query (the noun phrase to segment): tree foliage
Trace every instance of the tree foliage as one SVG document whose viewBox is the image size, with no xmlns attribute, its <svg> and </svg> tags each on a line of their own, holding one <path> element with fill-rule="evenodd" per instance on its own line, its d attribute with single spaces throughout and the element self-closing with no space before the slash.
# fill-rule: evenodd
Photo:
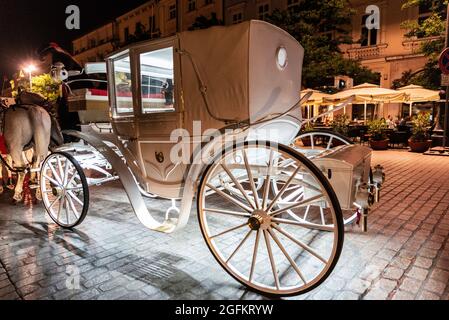
<svg viewBox="0 0 449 320">
<path fill-rule="evenodd" d="M 159 38 L 160 36 L 160 30 L 158 29 L 154 30 L 146 29 L 144 25 L 141 23 L 136 23 L 136 28 L 134 33 L 129 35 L 128 38 L 122 46 L 125 46 L 134 43 L 152 39 Z"/>
<path fill-rule="evenodd" d="M 355 13 L 348 0 L 303 0 L 300 5 L 299 10 L 291 11 L 274 10 L 267 20 L 285 30 L 301 43 L 305 50 L 303 73 L 303 85 L 308 88 L 319 88 L 324 86 L 333 85 L 334 76 L 345 75 L 354 78 L 355 85 L 365 82 L 379 82 L 379 74 L 371 72 L 368 68 L 364 67 L 357 61 L 345 59 L 340 49 L 340 45 L 354 43 L 349 32 L 352 17 Z"/>
<path fill-rule="evenodd" d="M 195 21 L 192 25 L 188 30 L 192 31 L 193 30 L 206 29 L 215 26 L 223 25 L 224 24 L 222 20 L 218 19 L 216 13 L 212 11 L 210 19 L 202 15 L 197 17 L 196 17 Z"/>
<path fill-rule="evenodd" d="M 50 102 L 56 102 L 60 95 L 60 90 L 61 82 L 56 81 L 52 78 L 50 74 L 41 74 L 43 75 L 36 76 L 32 78 L 32 92 L 37 93 L 41 95 Z"/>
<path fill-rule="evenodd" d="M 446 12 L 448 1 L 418 0 L 407 0 L 402 7 L 404 10 L 409 8 L 423 6 L 431 8 L 431 13 L 428 18 L 421 22 L 408 20 L 402 23 L 401 27 L 408 32 L 404 35 L 410 39 L 424 39 L 419 50 L 428 58 L 428 61 L 422 70 L 414 73 L 411 70 L 404 72 L 401 78 L 394 81 L 392 86 L 395 88 L 410 84 L 416 84 L 431 89 L 438 89 L 440 86 L 440 77 L 441 73 L 438 67 L 438 58 L 444 47 Z"/>
</svg>

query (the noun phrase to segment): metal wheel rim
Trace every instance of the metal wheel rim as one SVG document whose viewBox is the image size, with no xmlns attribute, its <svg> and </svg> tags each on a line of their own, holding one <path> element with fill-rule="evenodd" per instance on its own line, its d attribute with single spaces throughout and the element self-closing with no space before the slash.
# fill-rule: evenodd
<svg viewBox="0 0 449 320">
<path fill-rule="evenodd" d="M 260 292 L 272 295 L 286 296 L 293 295 L 312 289 L 326 278 L 335 265 L 339 255 L 339 241 L 342 231 L 339 227 L 339 223 L 335 223 L 336 227 L 333 227 L 333 232 L 332 249 L 325 265 L 318 274 L 301 285 L 289 286 L 283 287 L 279 279 L 277 281 L 273 270 L 273 278 L 275 283 L 271 286 L 254 280 L 254 267 L 250 266 L 252 270 L 250 275 L 241 273 L 236 266 L 232 265 L 232 259 L 236 256 L 234 251 L 231 257 L 225 255 L 216 244 L 214 240 L 216 236 L 211 233 L 205 212 L 209 212 L 209 208 L 205 207 L 205 198 L 210 194 L 210 189 L 206 184 L 217 171 L 217 167 L 221 166 L 220 161 L 214 164 L 207 170 L 200 188 L 198 203 L 199 216 L 201 228 L 207 244 L 214 256 L 224 269 L 232 276 L 240 282 L 248 287 Z M 267 236 L 271 243 L 271 247 L 276 246 L 280 248 L 278 242 L 282 234 L 278 232 L 278 229 L 272 228 L 270 232 L 257 232 L 255 243 L 253 247 L 260 246 L 265 242 L 267 252 L 269 246 L 266 241 Z M 332 204 L 330 197 L 322 184 L 320 183 L 321 189 L 323 192 L 323 197 L 327 198 L 327 202 Z M 333 219 L 337 222 L 338 218 L 334 209 L 331 204 L 330 209 Z M 249 239 L 247 236 L 238 244 L 241 246 L 241 242 L 245 242 Z M 277 242 L 271 232 L 274 232 L 278 238 Z M 291 262 L 290 263 L 296 273 L 296 270 Z M 272 188 L 268 183 L 267 187 Z M 294 159 L 299 163 L 299 159 Z M 205 190 L 209 188 L 209 193 Z M 242 249 L 237 247 L 237 251 Z M 284 243 L 286 237 L 283 237 Z M 220 157 L 222 161 L 224 157 Z M 271 203 L 267 206 L 271 207 Z M 258 247 L 255 251 L 259 251 Z M 308 252 L 304 249 L 303 252 Z M 267 268 L 271 267 L 268 264 Z"/>
<path fill-rule="evenodd" d="M 322 152 L 328 151 L 332 149 L 331 147 L 333 140 L 337 140 L 345 145 L 350 145 L 350 142 L 335 134 L 330 132 L 314 132 L 304 133 L 300 135 L 296 138 L 292 144 L 293 148 L 299 149 L 297 146 L 296 142 L 304 138 L 309 137 L 312 143 L 310 148 L 314 151 L 316 146 L 314 143 L 314 137 L 319 136 L 324 136 L 330 138 L 328 143 L 326 149 L 322 149 Z M 307 219 L 307 214 L 302 218 L 296 216 L 291 214 L 292 218 L 296 219 L 298 221 L 306 223 L 310 223 Z M 352 215 L 347 219 L 345 219 L 344 223 L 349 224 L 355 221 L 357 217 L 357 213 Z M 273 181 L 272 185 L 273 191 L 278 194 L 279 190 L 275 181 Z M 315 226 L 324 225 L 332 227 L 333 225 L 323 223 L 319 224 L 315 224 L 312 223 L 310 224 Z M 313 158 L 320 154 L 317 154 L 309 158 Z M 306 211 L 309 211 L 309 207 Z M 306 149 L 309 147 L 305 147 Z"/>
<path fill-rule="evenodd" d="M 298 141 L 300 141 L 305 138 L 309 137 L 311 142 L 311 146 L 309 147 L 304 147 L 305 149 L 318 150 L 322 150 L 322 152 L 328 151 L 332 149 L 332 142 L 335 140 L 345 145 L 349 145 L 352 144 L 352 143 L 342 137 L 339 136 L 331 132 L 318 132 L 314 131 L 316 132 L 308 132 L 301 134 L 293 141 L 292 146 L 297 149 L 299 148 L 297 144 Z M 328 137 L 329 141 L 325 149 L 317 148 L 316 147 L 314 137 L 320 137 L 318 136 Z"/>
<path fill-rule="evenodd" d="M 86 205 L 84 194 L 86 191 L 84 188 L 82 174 L 72 160 L 60 153 L 56 153 L 49 156 L 44 162 L 42 166 L 41 173 L 40 185 L 42 193 L 43 202 L 47 212 L 53 221 L 60 226 L 66 228 L 71 228 L 79 224 L 84 217 Z"/>
</svg>

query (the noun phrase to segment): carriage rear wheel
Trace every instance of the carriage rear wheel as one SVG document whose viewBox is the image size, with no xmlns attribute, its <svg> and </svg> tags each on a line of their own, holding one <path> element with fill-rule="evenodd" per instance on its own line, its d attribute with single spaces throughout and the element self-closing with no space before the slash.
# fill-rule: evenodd
<svg viewBox="0 0 449 320">
<path fill-rule="evenodd" d="M 222 267 L 235 279 L 252 290 L 263 294 L 277 296 L 291 296 L 307 292 L 318 286 L 330 275 L 338 260 L 343 246 L 344 229 L 341 209 L 336 196 L 329 182 L 310 160 L 289 147 L 263 142 L 254 143 L 250 142 L 230 149 L 219 155 L 204 173 L 199 190 L 198 199 L 198 212 L 201 231 L 211 252 Z M 309 204 L 314 204 L 314 208 L 321 208 L 330 220 L 330 226 L 317 224 L 302 223 L 291 218 L 290 211 L 297 215 L 303 215 Z M 304 190 L 303 194 L 292 201 L 286 201 L 281 199 L 298 188 Z M 280 188 L 277 194 L 273 193 L 271 186 L 274 180 Z M 255 185 L 263 179 L 263 186 L 259 191 Z"/>
<path fill-rule="evenodd" d="M 293 147 L 305 150 L 307 154 L 311 156 L 315 156 L 332 149 L 342 145 L 350 145 L 354 143 L 347 137 L 338 133 L 334 132 L 318 130 L 312 130 L 314 131 L 305 132 L 297 136 L 293 143 Z"/>
<path fill-rule="evenodd" d="M 88 211 L 89 203 L 89 192 L 87 180 L 82 168 L 72 155 L 64 152 L 55 152 L 47 157 L 42 166 L 40 184 L 44 205 L 48 214 L 55 223 L 64 228 L 73 228 L 80 224 L 85 218 Z"/>
</svg>

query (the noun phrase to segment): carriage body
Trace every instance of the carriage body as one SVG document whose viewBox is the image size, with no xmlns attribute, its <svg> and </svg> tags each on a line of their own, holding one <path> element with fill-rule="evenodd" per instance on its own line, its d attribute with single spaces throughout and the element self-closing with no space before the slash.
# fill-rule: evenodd
<svg viewBox="0 0 449 320">
<path fill-rule="evenodd" d="M 233 122 L 255 123 L 267 116 L 285 112 L 298 102 L 300 89 L 303 54 L 303 49 L 297 41 L 281 29 L 260 21 L 252 21 L 229 27 L 215 27 L 205 30 L 181 33 L 173 37 L 134 45 L 108 58 L 108 76 L 112 122 L 115 134 L 125 144 L 132 162 L 138 164 L 132 168 L 136 177 L 147 191 L 166 198 L 181 198 L 183 193 L 182 187 L 189 164 L 170 161 L 172 148 L 179 143 L 172 135 L 176 130 L 183 129 L 190 137 L 191 146 L 182 149 L 193 151 L 193 141 L 201 138 L 204 132 L 212 129 L 221 130 Z M 284 142 L 291 140 L 299 132 L 301 112 L 297 109 L 280 121 L 270 123 L 270 129 L 278 132 Z M 172 95 L 165 93 L 163 87 L 166 82 L 172 82 Z M 184 154 L 183 158 L 190 158 L 190 154 Z"/>
<path fill-rule="evenodd" d="M 383 179 L 381 170 L 371 174 L 371 150 L 348 143 L 336 144 L 338 137 L 331 135 L 320 142 L 320 150 L 311 150 L 297 144 L 297 136 L 301 126 L 300 96 L 302 66 L 304 50 L 297 41 L 281 29 L 261 21 L 250 21 L 236 25 L 182 33 L 172 37 L 132 45 L 107 58 L 108 87 L 112 133 L 70 131 L 65 133 L 83 140 L 84 144 L 62 146 L 43 162 L 41 187 L 46 208 L 51 218 L 61 227 L 72 228 L 81 223 L 88 209 L 88 186 L 120 179 L 138 219 L 147 229 L 170 234 L 187 226 L 195 197 L 200 228 L 206 243 L 219 264 L 236 280 L 255 291 L 268 295 L 289 296 L 307 292 L 322 284 L 335 268 L 343 247 L 344 221 L 342 209 L 368 209 L 371 203 L 370 198 Z M 173 203 L 164 218 L 148 208 L 144 197 L 169 199 Z M 103 174 L 104 178 L 86 177 L 83 171 L 89 169 Z M 318 144 L 313 133 L 311 137 L 312 147 Z M 210 161 L 202 162 L 204 154 Z M 70 221 L 70 213 L 76 217 Z"/>
</svg>

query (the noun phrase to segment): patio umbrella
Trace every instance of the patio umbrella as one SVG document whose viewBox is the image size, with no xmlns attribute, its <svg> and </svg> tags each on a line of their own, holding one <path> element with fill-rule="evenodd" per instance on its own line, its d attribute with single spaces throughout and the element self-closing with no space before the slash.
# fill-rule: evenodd
<svg viewBox="0 0 449 320">
<path fill-rule="evenodd" d="M 346 99 L 350 97 L 354 97 L 354 104 L 360 103 L 364 103 L 364 116 L 365 122 L 367 117 L 367 104 L 370 103 L 378 104 L 383 103 L 388 103 L 401 102 L 408 97 L 406 93 L 384 88 L 374 84 L 364 83 L 364 84 L 356 86 L 333 95 L 328 98 L 325 98 L 325 100 L 334 101 L 340 101 Z"/>
<path fill-rule="evenodd" d="M 303 96 L 311 92 L 312 92 L 312 94 L 308 100 L 306 104 L 308 107 L 308 118 L 312 117 L 311 116 L 309 107 L 311 106 L 316 107 L 314 106 L 319 106 L 323 104 L 325 99 L 330 97 L 330 95 L 317 90 L 310 89 L 306 89 L 302 91 L 301 92 L 301 96 Z"/>
<path fill-rule="evenodd" d="M 408 103 L 410 108 L 410 112 L 409 113 L 411 117 L 413 103 L 425 102 L 440 101 L 439 91 L 435 91 L 423 88 L 422 86 L 414 85 L 410 85 L 405 87 L 399 88 L 397 91 L 406 93 L 408 97 L 401 102 Z"/>
</svg>

